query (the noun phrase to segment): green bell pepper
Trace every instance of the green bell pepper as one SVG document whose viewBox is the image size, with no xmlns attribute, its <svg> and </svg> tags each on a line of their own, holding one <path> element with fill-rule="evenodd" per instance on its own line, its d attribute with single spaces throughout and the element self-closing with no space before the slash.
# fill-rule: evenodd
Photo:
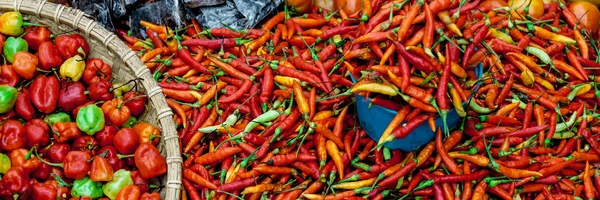
<svg viewBox="0 0 600 200">
<path fill-rule="evenodd" d="M 28 45 L 26 41 L 22 38 L 20 37 L 16 38 L 14 37 L 11 37 L 7 38 L 3 48 L 3 54 L 7 60 L 11 63 L 15 62 L 14 61 L 14 55 L 18 52 L 27 52 L 28 50 Z"/>
<path fill-rule="evenodd" d="M 131 176 L 131 172 L 123 169 L 119 169 L 121 170 L 116 171 L 113 176 L 113 180 L 112 180 L 108 182 L 103 186 L 102 187 L 104 194 L 112 200 L 115 199 L 118 193 L 122 189 L 126 186 L 134 184 L 133 180 Z"/>
<path fill-rule="evenodd" d="M 85 178 L 77 180 L 74 181 L 73 186 L 71 192 L 72 197 L 89 197 L 93 199 L 95 199 L 103 197 L 102 184 L 103 183 L 92 181 L 89 176 L 86 176 Z"/>
<path fill-rule="evenodd" d="M 6 174 L 6 173 L 11 167 L 11 162 L 9 157 L 5 154 L 0 154 L 0 173 L 2 174 Z"/>
<path fill-rule="evenodd" d="M 72 121 L 70 116 L 66 113 L 64 112 L 60 112 L 58 113 L 47 115 L 44 119 L 44 120 L 51 128 L 55 123 L 60 122 L 70 122 Z"/>
<path fill-rule="evenodd" d="M 97 132 L 104 128 L 105 124 L 105 120 L 103 112 L 100 107 L 96 106 L 95 104 L 91 104 L 81 108 L 78 113 L 76 117 L 76 123 L 79 129 L 89 135 L 93 135 Z"/>
<path fill-rule="evenodd" d="M 5 113 L 6 113 L 12 110 L 17 99 L 18 93 L 17 95 L 17 90 L 13 87 L 6 85 L 0 85 L 0 114 Z"/>
</svg>

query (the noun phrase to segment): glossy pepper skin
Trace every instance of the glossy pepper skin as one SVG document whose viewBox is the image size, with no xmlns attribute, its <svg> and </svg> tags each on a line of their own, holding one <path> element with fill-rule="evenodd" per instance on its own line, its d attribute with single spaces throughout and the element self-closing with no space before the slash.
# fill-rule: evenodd
<svg viewBox="0 0 600 200">
<path fill-rule="evenodd" d="M 11 161 L 12 167 L 22 167 L 24 171 L 25 170 L 26 174 L 28 174 L 33 171 L 37 169 L 40 165 L 40 160 L 36 158 L 38 157 L 31 157 L 27 160 L 26 157 L 29 153 L 29 150 L 23 149 L 16 149 L 11 152 L 9 156 Z"/>
<path fill-rule="evenodd" d="M 166 161 L 161 157 L 160 153 L 156 147 L 151 144 L 146 143 L 140 145 L 135 152 L 134 156 L 135 160 L 135 164 L 139 171 L 141 176 L 146 179 L 154 178 L 163 174 L 167 172 L 167 166 Z M 148 160 L 152 160 L 152 162 L 147 162 Z"/>
<path fill-rule="evenodd" d="M 10 151 L 22 148 L 24 148 L 26 143 L 26 138 L 25 129 L 19 121 L 13 120 L 8 120 L 2 125 L 2 129 L 0 129 L 1 136 L 0 141 L 0 148 L 6 151 Z"/>
<path fill-rule="evenodd" d="M 105 156 L 107 160 L 112 167 L 113 170 L 118 170 L 122 168 L 123 168 L 124 162 L 124 161 L 119 158 L 118 155 L 116 148 L 113 146 L 104 146 L 106 147 L 102 147 L 98 152 L 99 152 L 99 155 Z"/>
<path fill-rule="evenodd" d="M 102 109 L 95 105 L 96 104 L 92 104 L 81 108 L 77 114 L 76 122 L 79 129 L 89 135 L 93 135 L 97 132 L 104 128 L 105 124 L 105 120 L 104 115 Z"/>
<path fill-rule="evenodd" d="M 78 128 L 76 123 L 72 122 L 56 122 L 52 127 L 53 132 L 54 130 L 54 140 L 59 143 L 63 143 L 69 141 L 69 140 L 77 138 L 81 136 L 81 134 Z"/>
<path fill-rule="evenodd" d="M 23 36 L 23 40 L 24 38 L 26 40 L 28 44 L 28 48 L 37 51 L 42 43 L 50 40 L 51 31 L 46 27 L 44 26 L 34 26 L 26 28 L 26 32 Z"/>
<path fill-rule="evenodd" d="M 15 111 L 17 115 L 17 116 L 21 117 L 26 120 L 32 120 L 34 116 L 36 111 L 33 107 L 28 91 L 24 90 L 23 91 L 19 93 L 16 101 L 14 105 Z"/>
<path fill-rule="evenodd" d="M 44 153 L 44 158 L 48 159 L 50 162 L 57 163 L 63 162 L 65 160 L 66 156 L 71 149 L 69 144 L 65 143 L 54 143 L 49 147 L 47 152 Z"/>
<path fill-rule="evenodd" d="M 77 138 L 73 141 L 72 146 L 71 145 L 72 150 L 76 150 L 83 151 L 91 155 L 96 155 L 98 148 L 98 142 L 94 137 L 86 135 Z"/>
<path fill-rule="evenodd" d="M 103 60 L 96 58 L 91 58 L 87 60 L 85 69 L 82 80 L 88 85 L 102 81 L 110 81 L 112 77 L 112 67 L 104 62 Z"/>
<path fill-rule="evenodd" d="M 62 112 L 58 112 L 58 113 L 51 114 L 46 116 L 44 119 L 44 120 L 51 128 L 55 123 L 60 122 L 70 122 L 72 121 L 70 116 L 66 113 Z"/>
<path fill-rule="evenodd" d="M 57 196 L 57 188 L 52 185 L 47 184 L 37 182 L 39 183 L 34 183 L 31 188 L 32 188 L 31 199 L 55 199 Z"/>
<path fill-rule="evenodd" d="M 18 95 L 17 91 L 14 87 L 6 85 L 0 85 L 0 114 L 5 113 L 6 113 L 12 110 L 17 100 Z"/>
<path fill-rule="evenodd" d="M 57 47 L 50 41 L 45 41 L 40 44 L 37 52 L 39 63 L 39 67 L 43 70 L 50 70 L 51 68 L 55 68 L 60 66 L 63 62 L 63 59 L 58 52 Z"/>
<path fill-rule="evenodd" d="M 156 192 L 151 192 L 153 193 L 146 193 L 142 194 L 142 195 L 139 200 L 161 200 L 161 199 L 160 195 Z"/>
<path fill-rule="evenodd" d="M 25 195 L 30 188 L 30 180 L 29 176 L 26 171 L 21 167 L 11 167 L 7 172 L 2 178 L 0 182 L 0 196 L 4 199 L 16 199 Z"/>
<path fill-rule="evenodd" d="M 12 11 L 11 12 L 7 12 L 1 15 L 0 16 L 0 33 L 11 36 L 18 36 L 22 34 L 24 30 L 23 29 L 23 18 L 21 12 Z"/>
<path fill-rule="evenodd" d="M 100 156 L 96 156 L 92 162 L 90 174 L 90 178 L 94 181 L 98 182 L 105 181 L 112 181 L 114 172 L 112 166 L 107 162 L 109 161 L 105 158 Z"/>
<path fill-rule="evenodd" d="M 82 57 L 78 55 L 76 55 L 72 57 L 65 60 L 60 67 L 59 72 L 62 78 L 69 78 L 73 81 L 75 82 L 79 81 L 82 77 L 85 69 L 85 63 Z"/>
<path fill-rule="evenodd" d="M 2 174 L 6 174 L 7 172 L 11 167 L 11 163 L 10 158 L 5 154 L 1 154 L 0 152 L 0 173 Z"/>
<path fill-rule="evenodd" d="M 7 60 L 11 63 L 15 62 L 14 61 L 14 55 L 18 52 L 28 52 L 28 46 L 27 42 L 23 39 L 22 38 L 8 37 L 3 47 L 3 54 Z"/>
<path fill-rule="evenodd" d="M 13 68 L 12 65 L 10 65 L 4 64 L 6 65 L 2 65 L 0 69 L 0 85 L 6 85 L 14 87 L 19 83 L 20 79 L 20 78 L 16 73 Z"/>
<path fill-rule="evenodd" d="M 73 186 L 71 192 L 71 196 L 74 197 L 89 197 L 93 199 L 95 199 L 99 198 L 103 196 L 102 187 L 102 183 L 93 181 L 87 176 L 86 176 L 82 178 L 74 181 Z"/>
<path fill-rule="evenodd" d="M 34 77 L 36 70 L 37 65 L 38 67 L 38 58 L 34 55 L 28 52 L 18 52 L 14 54 L 14 57 L 13 68 L 17 74 L 25 79 L 31 79 Z"/>
<path fill-rule="evenodd" d="M 25 131 L 26 135 L 26 145 L 25 147 L 29 149 L 35 146 L 39 148 L 45 147 L 50 141 L 50 129 L 47 124 L 47 123 L 40 119 L 32 119 L 34 120 L 27 121 L 24 126 Z"/>
<path fill-rule="evenodd" d="M 96 132 L 95 137 L 98 141 L 99 146 L 102 147 L 113 145 L 113 139 L 118 131 L 119 131 L 116 127 L 112 126 L 105 126 L 104 128 L 97 133 Z"/>
<path fill-rule="evenodd" d="M 79 106 L 84 104 L 89 101 L 85 94 L 86 88 L 82 83 L 78 82 L 71 82 L 69 83 L 65 83 L 61 89 L 59 93 L 58 103 L 59 107 L 63 109 L 64 111 L 69 112 L 73 110 Z"/>
<path fill-rule="evenodd" d="M 141 196 L 139 187 L 135 185 L 129 185 L 127 186 L 126 186 L 118 192 L 117 196 L 116 196 L 115 200 L 138 200 L 140 197 Z"/>
<path fill-rule="evenodd" d="M 110 82 L 106 81 L 98 81 L 88 86 L 89 95 L 90 99 L 97 101 L 108 101 L 112 99 L 113 99 L 113 94 L 111 91 L 112 85 Z"/>
<path fill-rule="evenodd" d="M 144 112 L 146 104 L 147 104 L 147 97 L 137 97 L 144 94 L 137 91 L 128 91 L 124 96 L 124 101 L 128 101 L 124 104 L 129 108 L 131 115 L 138 117 Z M 132 100 L 129 99 L 134 99 Z"/>
<path fill-rule="evenodd" d="M 64 162 L 63 161 L 64 166 L 63 168 L 65 177 L 75 179 L 81 179 L 85 177 L 90 170 L 90 165 L 89 161 L 92 159 L 91 155 L 85 152 L 81 151 L 70 151 L 66 156 Z"/>
<path fill-rule="evenodd" d="M 52 112 L 56 109 L 58 100 L 60 87 L 58 79 L 54 76 L 48 76 L 40 75 L 29 85 L 31 99 L 34 106 L 40 111 L 44 113 L 48 114 Z"/>
<path fill-rule="evenodd" d="M 139 146 L 140 144 L 139 137 L 133 129 L 129 128 L 124 128 L 120 130 L 119 130 L 113 139 L 113 143 L 115 147 L 118 151 L 119 152 L 123 154 L 133 154 Z"/>
<path fill-rule="evenodd" d="M 124 105 L 123 100 L 122 100 L 118 98 L 113 98 L 112 100 L 105 102 L 102 106 L 102 110 L 108 121 L 114 125 L 119 127 L 128 120 L 128 119 L 130 115 L 130 111 L 128 107 Z"/>
<path fill-rule="evenodd" d="M 160 140 L 161 133 L 160 130 L 152 125 L 145 122 L 140 122 L 134 126 L 133 129 L 138 135 L 140 139 L 140 143 L 150 143 L 156 145 Z"/>
<path fill-rule="evenodd" d="M 102 185 L 102 189 L 105 195 L 111 199 L 115 199 L 117 195 L 124 187 L 129 185 L 133 185 L 134 183 L 131 177 L 131 172 L 123 169 L 120 169 L 115 172 L 113 176 L 113 179 L 107 183 L 103 186 Z"/>
<path fill-rule="evenodd" d="M 70 35 L 64 34 L 56 37 L 55 42 L 58 49 L 59 54 L 65 59 L 71 58 L 76 55 L 80 55 L 85 58 L 89 53 L 90 49 L 88 44 L 84 37 L 79 34 L 72 34 Z"/>
</svg>

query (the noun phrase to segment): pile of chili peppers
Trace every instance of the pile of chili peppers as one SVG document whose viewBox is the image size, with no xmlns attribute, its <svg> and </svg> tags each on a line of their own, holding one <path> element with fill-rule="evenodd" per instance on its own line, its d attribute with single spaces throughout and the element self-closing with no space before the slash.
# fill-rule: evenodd
<svg viewBox="0 0 600 200">
<path fill-rule="evenodd" d="M 598 68 L 598 32 L 583 26 L 563 2 L 555 1 L 545 5 L 545 14 L 537 18 L 502 5 L 477 1 L 424 0 L 363 0 L 363 11 L 349 16 L 342 10 L 328 11 L 314 7 L 311 13 L 300 15 L 286 11 L 277 13 L 259 28 L 244 30 L 221 28 L 204 30 L 193 20 L 185 29 L 177 30 L 144 22 L 149 40 L 138 40 L 119 30 L 119 35 L 140 53 L 140 58 L 154 74 L 175 113 L 185 161 L 183 172 L 184 199 L 395 199 L 408 197 L 426 199 L 595 199 L 600 193 L 600 150 L 597 106 L 600 98 Z M 399 111 L 378 142 L 369 138 L 356 122 L 352 101 L 355 93 L 370 97 L 373 104 Z M 427 122 L 436 134 L 435 139 L 417 151 L 405 153 L 380 146 L 385 143 L 410 134 L 414 128 Z M 444 117 L 452 107 L 463 118 L 459 127 L 436 127 L 435 117 Z M 473 67 L 483 63 L 484 73 L 480 79 L 474 75 Z M 360 80 L 355 85 L 350 80 L 350 74 Z"/>
<path fill-rule="evenodd" d="M 39 25 L 25 26 L 20 12 L 6 12 L 0 16 L 0 45 L 5 63 L 1 66 L 0 79 L 0 175 L 0 198 L 5 199 L 147 199 L 160 199 L 160 195 L 155 191 L 160 187 L 151 184 L 151 180 L 166 173 L 167 169 L 166 162 L 156 147 L 160 141 L 160 130 L 152 125 L 135 119 L 143 115 L 148 98 L 126 84 L 112 85 L 112 67 L 99 58 L 85 58 L 90 52 L 90 48 L 85 38 L 78 34 L 64 34 L 52 36 L 52 32 L 47 27 Z"/>
</svg>

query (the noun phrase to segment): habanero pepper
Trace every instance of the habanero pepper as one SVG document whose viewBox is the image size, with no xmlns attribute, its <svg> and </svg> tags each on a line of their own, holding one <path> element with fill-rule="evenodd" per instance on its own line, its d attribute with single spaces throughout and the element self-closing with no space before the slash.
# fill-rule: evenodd
<svg viewBox="0 0 600 200">
<path fill-rule="evenodd" d="M 51 163 L 39 157 L 40 161 L 54 167 L 62 167 L 64 172 L 65 177 L 73 179 L 82 179 L 85 177 L 89 179 L 87 175 L 90 170 L 91 166 L 89 162 L 92 158 L 91 154 L 81 151 L 69 151 L 64 159 L 63 163 Z"/>
<path fill-rule="evenodd" d="M 22 34 L 24 32 L 23 25 L 24 24 L 22 15 L 20 12 L 12 11 L 10 12 L 5 12 L 4 14 L 0 15 L 0 33 L 11 36 L 18 36 Z"/>
<path fill-rule="evenodd" d="M 88 86 L 88 88 L 89 96 L 91 100 L 100 101 L 108 101 L 112 99 L 113 99 L 112 86 L 111 82 L 105 81 L 100 81 L 93 83 Z"/>
<path fill-rule="evenodd" d="M 7 199 L 17 199 L 20 197 L 25 197 L 26 193 L 30 188 L 30 179 L 28 174 L 26 170 L 22 167 L 13 167 L 7 171 L 0 182 L 0 197 Z"/>
<path fill-rule="evenodd" d="M 140 143 L 148 143 L 157 145 L 160 140 L 161 135 L 161 131 L 159 129 L 152 125 L 145 122 L 141 122 L 132 127 L 135 132 L 136 132 L 139 137 Z"/>
<path fill-rule="evenodd" d="M 49 70 L 52 68 L 58 67 L 63 63 L 63 59 L 58 52 L 57 47 L 50 41 L 45 41 L 40 44 L 37 53 L 39 64 L 40 69 L 45 70 Z"/>
<path fill-rule="evenodd" d="M 75 82 L 79 81 L 82 77 L 85 69 L 85 63 L 82 57 L 78 55 L 69 58 L 64 61 L 60 67 L 59 72 L 61 77 L 64 78 L 69 78 Z"/>
<path fill-rule="evenodd" d="M 43 26 L 33 26 L 35 27 L 30 27 L 26 28 L 26 32 L 23 36 L 23 38 L 28 44 L 28 48 L 37 51 L 42 43 L 47 42 L 45 41 L 50 41 L 51 32 L 47 27 Z"/>
<path fill-rule="evenodd" d="M 31 79 L 34 77 L 38 63 L 38 60 L 36 56 L 28 52 L 18 52 L 14 54 L 14 61 L 12 64 L 13 68 L 17 74 L 25 79 Z"/>
<path fill-rule="evenodd" d="M 59 54 L 65 59 L 71 58 L 79 54 L 81 57 L 85 57 L 89 55 L 90 49 L 89 45 L 85 38 L 79 34 L 70 34 L 72 35 L 63 34 L 55 37 L 55 43 L 57 47 Z"/>
<path fill-rule="evenodd" d="M 94 104 L 92 104 L 81 108 L 78 113 L 76 119 L 76 123 L 79 128 L 83 132 L 87 133 L 89 135 L 93 135 L 97 132 L 104 128 L 105 124 L 105 120 L 103 110 Z"/>
<path fill-rule="evenodd" d="M 166 173 L 167 171 L 167 165 L 165 160 L 160 153 L 156 147 L 151 144 L 146 143 L 142 143 L 137 149 L 134 154 L 135 164 L 139 171 L 141 176 L 146 179 L 148 179 L 156 177 Z M 147 162 L 151 160 L 153 162 Z"/>
<path fill-rule="evenodd" d="M 11 63 L 15 62 L 14 61 L 14 55 L 18 52 L 28 52 L 28 48 L 27 43 L 24 39 L 21 38 L 9 37 L 4 44 L 3 49 L 3 54 L 6 59 L 7 60 Z"/>
<path fill-rule="evenodd" d="M 114 173 L 114 175 L 111 181 L 107 182 L 106 184 L 102 186 L 102 190 L 106 196 L 110 198 L 111 199 L 115 199 L 118 193 L 125 187 L 129 185 L 133 185 L 134 184 L 133 180 L 131 176 L 131 172 L 124 169 L 120 169 Z"/>
<path fill-rule="evenodd" d="M 2 136 L 0 139 L 0 148 L 7 151 L 11 151 L 17 149 L 24 148 L 26 144 L 26 134 L 24 128 L 19 121 L 13 120 L 8 120 L 3 123 L 0 132 Z"/>
<path fill-rule="evenodd" d="M 18 76 L 11 65 L 10 65 L 5 64 L 0 67 L 0 84 L 14 87 L 18 84 L 20 80 L 20 76 Z"/>
<path fill-rule="evenodd" d="M 64 111 L 69 112 L 73 110 L 79 106 L 84 104 L 89 101 L 85 93 L 85 87 L 82 83 L 78 82 L 74 82 L 70 83 L 65 83 L 61 89 L 59 93 L 58 106 L 64 110 Z"/>
<path fill-rule="evenodd" d="M 85 84 L 90 85 L 97 82 L 104 81 L 110 81 L 112 77 L 112 67 L 104 62 L 102 59 L 95 58 L 91 58 L 87 60 L 84 72 L 83 71 L 82 79 Z"/>
<path fill-rule="evenodd" d="M 138 91 L 128 91 L 124 96 L 125 105 L 129 108 L 131 115 L 138 117 L 144 112 L 147 101 L 148 103 L 148 98 Z"/>
<path fill-rule="evenodd" d="M 74 197 L 88 197 L 94 199 L 96 199 L 104 196 L 103 194 L 102 187 L 102 183 L 100 182 L 95 182 L 92 180 L 87 176 L 77 179 L 73 182 L 73 186 L 71 190 L 71 196 Z"/>
<path fill-rule="evenodd" d="M 127 121 L 130 116 L 130 112 L 128 107 L 124 105 L 123 100 L 122 100 L 118 98 L 115 98 L 111 100 L 104 103 L 101 108 L 104 115 L 108 121 L 109 122 L 114 125 L 119 127 L 124 123 Z"/>
<path fill-rule="evenodd" d="M 18 96 L 17 91 L 14 87 L 7 85 L 0 85 L 0 114 L 5 113 L 6 113 L 12 110 L 16 103 L 19 95 Z"/>
</svg>

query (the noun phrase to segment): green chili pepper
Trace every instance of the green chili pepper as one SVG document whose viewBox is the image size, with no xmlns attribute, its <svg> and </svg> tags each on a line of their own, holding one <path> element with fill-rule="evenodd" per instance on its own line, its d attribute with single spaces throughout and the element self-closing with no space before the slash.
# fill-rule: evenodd
<svg viewBox="0 0 600 200">
<path fill-rule="evenodd" d="M 388 161 L 389 160 L 391 159 L 391 152 L 389 148 L 385 147 L 384 147 L 382 152 L 383 154 L 384 160 Z"/>
<path fill-rule="evenodd" d="M 93 199 L 95 199 L 99 198 L 103 196 L 102 187 L 102 183 L 92 181 L 88 175 L 84 178 L 79 180 L 75 180 L 73 184 L 73 187 L 71 191 L 71 196 L 74 197 L 89 197 Z"/>
<path fill-rule="evenodd" d="M 576 85 L 572 87 L 572 91 L 567 95 L 567 99 L 568 97 L 569 101 L 571 101 L 575 98 L 578 92 L 582 89 L 585 84 L 580 84 Z"/>
<path fill-rule="evenodd" d="M 115 199 L 119 191 L 126 186 L 135 184 L 134 183 L 131 177 L 131 172 L 123 169 L 119 169 L 121 170 L 116 171 L 113 176 L 113 180 L 110 181 L 103 186 L 102 185 L 102 190 L 106 196 L 110 198 L 111 199 Z"/>
<path fill-rule="evenodd" d="M 492 110 L 491 109 L 482 107 L 479 105 L 474 101 L 469 101 L 469 105 L 471 109 L 472 109 L 476 112 L 482 114 L 488 114 L 492 112 Z"/>
<path fill-rule="evenodd" d="M 245 128 L 242 134 L 239 135 L 244 135 L 248 133 L 258 126 L 259 124 L 263 124 L 269 122 L 278 118 L 282 113 L 281 111 L 277 110 L 271 110 L 262 114 L 248 123 L 248 124 Z"/>
<path fill-rule="evenodd" d="M 11 162 L 9 158 L 6 154 L 0 154 L 0 173 L 2 174 L 6 174 L 6 173 L 11 167 Z"/>
<path fill-rule="evenodd" d="M 14 61 L 14 55 L 18 52 L 27 52 L 28 50 L 28 45 L 26 41 L 22 38 L 21 38 L 10 37 L 6 39 L 3 49 L 3 54 L 7 60 L 11 63 L 15 62 Z"/>
<path fill-rule="evenodd" d="M 575 121 L 577 116 L 577 111 L 575 111 L 571 116 L 569 120 L 565 122 L 557 124 L 556 127 L 556 132 L 561 132 L 563 131 L 574 124 Z"/>
<path fill-rule="evenodd" d="M 79 129 L 89 135 L 93 135 L 97 132 L 104 128 L 105 122 L 103 111 L 99 107 L 94 104 L 91 104 L 80 109 L 76 118 L 76 123 Z"/>
<path fill-rule="evenodd" d="M 48 115 L 44 118 L 44 120 L 51 128 L 55 123 L 60 122 L 70 122 L 72 121 L 70 117 L 67 113 L 63 112 L 61 112 L 57 113 Z"/>
<path fill-rule="evenodd" d="M 543 63 L 553 66 L 553 65 L 552 61 L 550 57 L 544 50 L 531 46 L 527 46 L 525 49 L 527 52 L 535 56 L 540 59 Z"/>
<path fill-rule="evenodd" d="M 8 112 L 12 110 L 17 99 L 18 94 L 17 90 L 13 87 L 6 85 L 0 85 L 0 114 Z"/>
</svg>

